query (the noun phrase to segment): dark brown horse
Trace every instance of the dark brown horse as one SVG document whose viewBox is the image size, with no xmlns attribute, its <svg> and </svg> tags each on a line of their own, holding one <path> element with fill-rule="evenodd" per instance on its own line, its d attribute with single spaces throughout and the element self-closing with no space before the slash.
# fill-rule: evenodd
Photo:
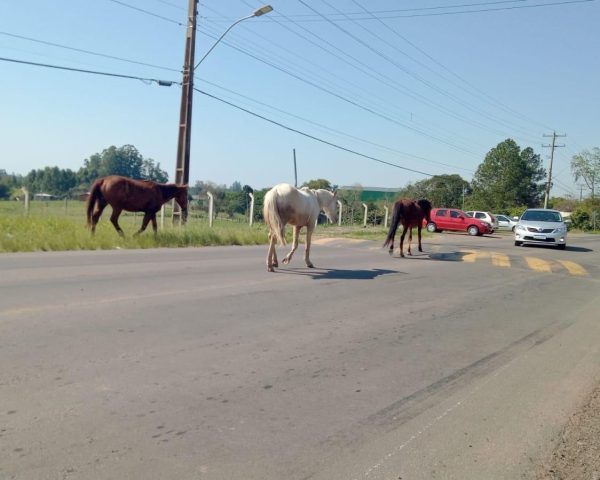
<svg viewBox="0 0 600 480">
<path fill-rule="evenodd" d="M 188 197 L 188 185 L 163 184 L 147 180 L 138 180 L 115 175 L 98 178 L 91 187 L 87 204 L 87 221 L 93 235 L 97 224 L 104 209 L 107 205 L 111 205 L 112 209 L 111 221 L 120 236 L 125 236 L 118 223 L 118 218 L 123 210 L 134 212 L 145 212 L 141 228 L 135 235 L 142 233 L 146 228 L 149 222 L 152 221 L 153 231 L 157 233 L 156 213 L 160 210 L 163 204 L 174 198 L 181 208 L 183 222 L 187 220 Z"/>
<path fill-rule="evenodd" d="M 393 208 L 392 221 L 384 246 L 390 245 L 389 252 L 391 256 L 393 254 L 395 233 L 400 223 L 402 223 L 403 229 L 400 240 L 400 255 L 404 258 L 403 247 L 403 241 L 408 229 L 409 235 L 408 254 L 411 256 L 412 228 L 417 226 L 418 232 L 418 250 L 422 253 L 421 238 L 421 231 L 423 224 L 423 219 L 426 219 L 428 223 L 431 221 L 430 214 L 432 207 L 430 201 L 423 199 L 417 201 L 402 199 L 396 201 Z"/>
</svg>

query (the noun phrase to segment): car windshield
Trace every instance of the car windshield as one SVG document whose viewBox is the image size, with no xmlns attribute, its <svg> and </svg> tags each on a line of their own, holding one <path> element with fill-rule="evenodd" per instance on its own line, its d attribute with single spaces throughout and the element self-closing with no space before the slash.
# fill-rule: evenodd
<svg viewBox="0 0 600 480">
<path fill-rule="evenodd" d="M 561 222 L 562 220 L 560 213 L 556 212 L 548 211 L 538 211 L 535 210 L 531 211 L 526 211 L 521 218 L 523 220 L 530 221 L 553 222 Z"/>
</svg>

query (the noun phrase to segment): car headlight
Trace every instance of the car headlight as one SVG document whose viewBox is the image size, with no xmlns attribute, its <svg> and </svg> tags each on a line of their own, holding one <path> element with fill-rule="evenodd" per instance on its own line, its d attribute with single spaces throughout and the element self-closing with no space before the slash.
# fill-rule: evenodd
<svg viewBox="0 0 600 480">
<path fill-rule="evenodd" d="M 515 228 L 515 230 L 524 231 L 526 231 L 526 227 L 524 225 L 518 224 L 517 224 Z"/>
<path fill-rule="evenodd" d="M 559 226 L 561 227 L 557 227 L 555 230 L 556 233 L 566 233 L 567 229 L 566 226 Z"/>
</svg>

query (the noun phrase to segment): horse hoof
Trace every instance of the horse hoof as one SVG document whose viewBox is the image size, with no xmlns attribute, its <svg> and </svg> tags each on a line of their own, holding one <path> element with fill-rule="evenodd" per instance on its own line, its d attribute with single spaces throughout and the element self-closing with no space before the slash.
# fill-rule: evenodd
<svg viewBox="0 0 600 480">
<path fill-rule="evenodd" d="M 267 270 L 269 272 L 273 272 L 275 271 L 273 267 L 268 267 Z"/>
<path fill-rule="evenodd" d="M 283 259 L 282 262 L 283 264 L 287 265 L 289 263 L 289 259 L 285 258 L 287 259 Z"/>
<path fill-rule="evenodd" d="M 307 267 L 310 268 L 315 268 L 313 264 L 311 263 L 312 264 L 307 264 Z"/>
<path fill-rule="evenodd" d="M 389 255 L 392 256 L 393 256 L 393 249 L 390 249 L 388 252 Z"/>
<path fill-rule="evenodd" d="M 403 258 L 405 258 L 405 256 L 402 252 L 400 256 Z"/>
</svg>

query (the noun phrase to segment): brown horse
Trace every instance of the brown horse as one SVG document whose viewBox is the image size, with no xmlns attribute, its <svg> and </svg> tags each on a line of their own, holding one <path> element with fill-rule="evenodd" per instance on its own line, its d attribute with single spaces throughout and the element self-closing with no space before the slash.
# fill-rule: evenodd
<svg viewBox="0 0 600 480">
<path fill-rule="evenodd" d="M 118 218 L 123 210 L 134 212 L 145 212 L 141 228 L 135 235 L 142 233 L 146 228 L 149 222 L 152 221 L 153 231 L 157 233 L 156 213 L 160 210 L 163 204 L 174 198 L 181 208 L 183 222 L 187 220 L 188 197 L 188 185 L 163 184 L 148 180 L 138 180 L 115 175 L 98 178 L 91 187 L 87 204 L 87 223 L 94 235 L 96 226 L 105 207 L 110 203 L 112 210 L 111 221 L 120 236 L 125 236 L 118 223 Z"/>
<path fill-rule="evenodd" d="M 417 226 L 418 232 L 418 250 L 422 253 L 421 238 L 421 232 L 424 217 L 430 223 L 430 214 L 432 207 L 431 203 L 427 199 L 422 199 L 417 201 L 402 199 L 395 202 L 392 215 L 392 221 L 384 246 L 390 245 L 389 252 L 391 256 L 393 254 L 395 233 L 400 223 L 402 223 L 403 229 L 400 240 L 400 255 L 404 258 L 403 247 L 403 242 L 408 228 L 409 234 L 408 254 L 411 256 L 412 228 Z"/>
</svg>

